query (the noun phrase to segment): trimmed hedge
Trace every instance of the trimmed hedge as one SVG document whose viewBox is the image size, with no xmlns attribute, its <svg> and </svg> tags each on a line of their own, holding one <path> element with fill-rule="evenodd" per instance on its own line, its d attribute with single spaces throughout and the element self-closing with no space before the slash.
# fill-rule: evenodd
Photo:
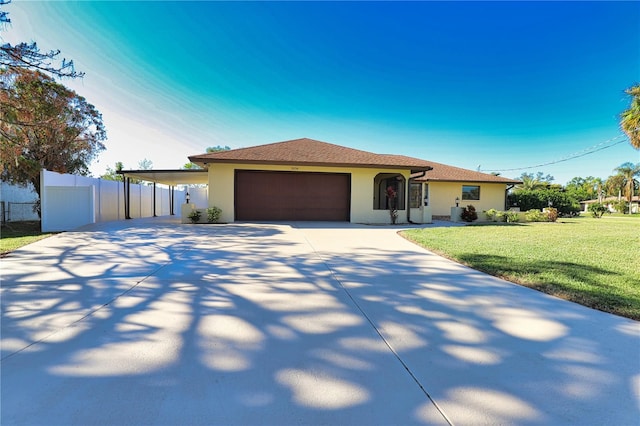
<svg viewBox="0 0 640 426">
<path fill-rule="evenodd" d="M 578 201 L 569 194 L 555 189 L 544 189 L 540 190 L 516 190 L 508 196 L 510 205 L 517 206 L 523 211 L 528 211 L 533 209 L 542 210 L 549 206 L 549 201 L 552 201 L 552 207 L 558 210 L 558 214 L 565 216 L 576 216 L 580 211 L 580 206 Z"/>
</svg>

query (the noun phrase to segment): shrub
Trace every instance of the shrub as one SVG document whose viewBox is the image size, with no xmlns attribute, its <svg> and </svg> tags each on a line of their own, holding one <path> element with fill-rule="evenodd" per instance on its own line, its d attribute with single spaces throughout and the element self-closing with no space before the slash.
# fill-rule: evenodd
<svg viewBox="0 0 640 426">
<path fill-rule="evenodd" d="M 558 211 L 556 208 L 550 207 L 544 210 L 544 212 L 546 220 L 550 222 L 556 222 L 556 221 L 558 217 Z"/>
<path fill-rule="evenodd" d="M 608 208 L 604 205 L 601 203 L 593 203 L 589 205 L 588 209 L 591 213 L 594 218 L 600 218 L 602 217 L 604 213 L 609 212 Z"/>
<path fill-rule="evenodd" d="M 217 222 L 220 218 L 222 211 L 220 208 L 214 206 L 206 209 L 207 217 L 208 222 L 211 223 Z"/>
<path fill-rule="evenodd" d="M 616 212 L 627 214 L 629 210 L 628 206 L 628 202 L 625 200 L 621 200 L 612 203 L 613 208 L 617 211 Z"/>
<path fill-rule="evenodd" d="M 547 220 L 547 218 L 545 214 L 541 211 L 537 209 L 529 209 L 525 214 L 525 219 L 530 222 L 542 222 Z"/>
<path fill-rule="evenodd" d="M 474 206 L 472 205 L 468 205 L 467 207 L 463 209 L 461 215 L 461 219 L 466 222 L 471 222 L 477 219 L 478 218 L 476 210 Z"/>
<path fill-rule="evenodd" d="M 196 223 L 200 220 L 201 214 L 201 212 L 195 209 L 191 211 L 188 216 L 192 223 Z"/>
<path fill-rule="evenodd" d="M 507 211 L 506 213 L 505 211 L 506 221 L 509 223 L 519 222 L 519 217 L 518 212 L 514 211 Z"/>
<path fill-rule="evenodd" d="M 571 194 L 555 189 L 543 189 L 539 190 L 516 190 L 508 196 L 510 204 L 519 206 L 522 211 L 527 211 L 533 209 L 541 210 L 549 206 L 549 201 L 552 201 L 552 206 L 558 210 L 559 215 L 568 216 L 576 215 L 580 210 L 580 206 L 577 200 Z"/>
<path fill-rule="evenodd" d="M 494 209 L 490 209 L 486 211 L 485 210 L 485 215 L 487 219 L 487 220 L 495 222 L 503 222 L 505 219 L 504 212 Z"/>
</svg>

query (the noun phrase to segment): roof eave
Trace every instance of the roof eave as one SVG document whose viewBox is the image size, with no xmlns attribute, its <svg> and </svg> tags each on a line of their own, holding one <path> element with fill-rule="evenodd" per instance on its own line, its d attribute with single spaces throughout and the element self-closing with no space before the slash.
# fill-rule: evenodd
<svg viewBox="0 0 640 426">
<path fill-rule="evenodd" d="M 230 159 L 204 158 L 197 156 L 192 156 L 188 159 L 194 163 L 206 168 L 211 164 L 221 163 L 222 164 L 244 164 L 267 165 L 303 166 L 341 167 L 366 168 L 389 169 L 407 169 L 414 173 L 431 170 L 433 168 L 429 166 L 409 165 L 387 164 L 355 163 L 325 162 L 286 161 L 270 160 L 252 160 Z"/>
<path fill-rule="evenodd" d="M 469 182 L 484 183 L 507 184 L 521 184 L 521 181 L 511 180 L 497 181 L 489 180 L 467 179 L 438 178 L 432 178 L 424 177 L 422 178 L 416 178 L 416 180 L 428 182 L 428 181 L 435 182 Z"/>
</svg>

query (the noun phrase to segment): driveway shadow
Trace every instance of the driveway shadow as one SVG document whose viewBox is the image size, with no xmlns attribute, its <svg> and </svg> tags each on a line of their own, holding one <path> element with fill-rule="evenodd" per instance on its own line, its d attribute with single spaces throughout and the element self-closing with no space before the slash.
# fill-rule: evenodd
<svg viewBox="0 0 640 426">
<path fill-rule="evenodd" d="M 53 424 L 120 424 L 411 424 L 443 424 L 447 422 L 362 315 L 303 236 L 280 225 L 241 224 L 220 226 L 196 225 L 80 231 L 59 236 L 59 241 L 17 253 L 9 262 L 7 284 L 3 289 L 2 424 Z M 34 269 L 37 253 L 41 252 L 40 267 Z"/>
<path fill-rule="evenodd" d="M 348 256 L 336 245 L 323 241 L 315 246 L 350 296 L 442 409 L 455 424 L 631 424 L 640 416 L 637 383 L 640 373 L 640 323 L 593 310 L 491 277 L 409 245 L 384 243 L 393 236 L 388 234 L 380 239 L 347 245 Z M 513 265 L 506 259 L 486 259 L 503 263 L 505 268 L 561 267 L 564 265 Z"/>
<path fill-rule="evenodd" d="M 146 221 L 121 223 L 120 228 L 98 227 L 60 235 L 46 243 L 30 246 L 2 263 L 2 424 L 411 424 L 604 424 L 630 424 L 638 418 L 639 324 L 562 301 L 482 274 L 419 249 L 395 234 L 397 228 L 341 227 L 327 230 L 326 225 L 296 229 L 281 224 L 189 225 Z"/>
</svg>

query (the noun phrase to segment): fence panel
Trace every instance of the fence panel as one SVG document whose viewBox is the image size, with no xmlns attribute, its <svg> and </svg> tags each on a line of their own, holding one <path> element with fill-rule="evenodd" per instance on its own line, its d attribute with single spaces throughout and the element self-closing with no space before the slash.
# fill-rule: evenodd
<svg viewBox="0 0 640 426">
<path fill-rule="evenodd" d="M 140 191 L 140 209 L 141 207 L 140 217 L 153 217 L 153 186 L 141 186 Z"/>
<path fill-rule="evenodd" d="M 20 185 L 10 184 L 6 182 L 1 182 L 0 187 L 0 198 L 3 206 L 2 215 L 2 222 L 9 221 L 35 221 L 39 220 L 39 215 L 32 209 L 39 197 L 31 184 L 27 185 Z"/>
<path fill-rule="evenodd" d="M 41 228 L 43 232 L 53 232 L 69 230 L 86 224 L 95 223 L 95 186 L 47 186 L 42 188 L 42 211 L 47 213 L 42 216 Z"/>
<path fill-rule="evenodd" d="M 7 221 L 17 222 L 20 221 L 36 221 L 41 220 L 36 210 L 37 202 L 12 202 L 10 201 L 6 203 L 6 215 Z"/>
<path fill-rule="evenodd" d="M 188 188 L 190 196 L 190 203 L 193 203 L 198 208 L 204 208 L 208 207 L 208 187 L 190 187 Z M 185 202 L 182 199 L 181 202 Z"/>
<path fill-rule="evenodd" d="M 110 181 L 94 178 L 57 173 L 45 170 L 41 171 L 41 186 L 43 190 L 48 187 L 86 188 L 77 194 L 80 194 L 90 188 L 93 194 L 93 202 L 92 206 L 93 216 L 92 221 L 102 222 L 116 220 L 121 220 L 125 219 L 124 183 L 115 181 Z M 43 230 L 52 223 L 58 225 L 65 223 L 66 229 L 55 229 L 59 230 L 69 230 L 87 223 L 87 216 L 77 215 L 73 212 L 85 210 L 84 199 L 79 195 L 77 200 L 72 196 L 73 192 L 53 192 L 54 196 L 65 196 L 64 203 L 53 202 L 54 208 L 45 208 L 43 203 L 42 214 Z M 153 186 L 134 184 L 130 184 L 130 218 L 153 217 Z M 168 187 L 156 185 L 156 216 L 170 215 L 170 196 Z M 174 203 L 173 212 L 179 214 L 185 191 L 174 189 Z M 71 221 L 72 216 L 76 218 L 76 222 Z"/>
<path fill-rule="evenodd" d="M 124 219 L 123 183 L 115 181 L 99 180 L 97 199 L 98 203 L 97 214 L 97 221 L 102 222 Z"/>
</svg>

